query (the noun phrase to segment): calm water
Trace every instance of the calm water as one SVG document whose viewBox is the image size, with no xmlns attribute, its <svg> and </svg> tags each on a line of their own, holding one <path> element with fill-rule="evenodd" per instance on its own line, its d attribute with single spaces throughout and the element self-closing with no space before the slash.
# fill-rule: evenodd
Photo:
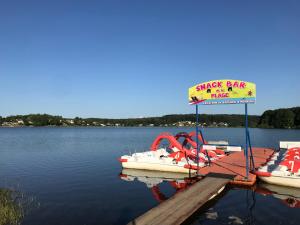
<svg viewBox="0 0 300 225">
<path fill-rule="evenodd" d="M 148 149 L 153 140 L 160 132 L 167 131 L 174 134 L 180 131 L 188 131 L 192 129 L 180 128 L 0 128 L 0 187 L 10 189 L 22 194 L 22 198 L 26 209 L 26 215 L 21 224 L 27 225 L 68 224 L 77 225 L 82 224 L 124 224 L 156 205 L 176 192 L 172 183 L 155 178 L 145 179 L 141 173 L 134 181 L 126 181 L 120 178 L 121 167 L 117 159 L 120 155 L 130 152 L 140 151 Z M 216 201 L 212 202 L 196 214 L 190 222 L 196 224 L 299 224 L 300 218 L 300 208 L 295 207 L 297 203 L 291 196 L 295 195 L 300 199 L 299 191 L 285 188 L 277 190 L 275 185 L 276 194 L 260 194 L 275 188 L 260 186 L 260 192 L 240 189 L 229 189 Z M 250 129 L 253 146 L 278 147 L 278 140 L 300 140 L 300 130 L 276 130 Z M 203 130 L 207 140 L 227 140 L 232 144 L 242 145 L 245 139 L 243 129 L 235 128 L 208 128 Z M 158 187 L 160 196 L 152 187 Z"/>
</svg>

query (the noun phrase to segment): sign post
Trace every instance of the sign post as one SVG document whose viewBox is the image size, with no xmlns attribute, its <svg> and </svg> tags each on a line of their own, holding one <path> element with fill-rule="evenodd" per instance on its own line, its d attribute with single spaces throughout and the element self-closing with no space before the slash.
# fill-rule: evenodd
<svg viewBox="0 0 300 225">
<path fill-rule="evenodd" d="M 199 151 L 200 148 L 198 135 L 199 131 L 199 117 L 198 110 L 198 106 L 196 103 L 196 140 L 197 154 L 196 158 L 197 164 L 197 176 L 199 173 L 199 153 L 200 149 Z"/>
<path fill-rule="evenodd" d="M 253 157 L 249 131 L 248 126 L 248 104 L 253 104 L 256 100 L 256 85 L 253 83 L 244 81 L 236 80 L 231 80 L 214 80 L 203 83 L 198 84 L 190 88 L 189 89 L 189 104 L 196 105 L 196 130 L 197 152 L 197 172 L 199 169 L 199 153 L 200 147 L 198 138 L 199 130 L 199 120 L 198 105 L 207 105 L 230 104 L 245 104 L 245 131 L 246 141 L 244 150 L 244 154 L 246 158 L 246 179 L 248 179 L 249 171 L 248 144 L 250 149 L 250 159 L 251 169 L 255 168 Z"/>
<path fill-rule="evenodd" d="M 246 142 L 244 152 L 246 159 L 246 178 L 248 178 L 249 173 L 249 169 L 248 154 L 248 115 L 247 102 L 245 105 L 245 132 Z"/>
</svg>

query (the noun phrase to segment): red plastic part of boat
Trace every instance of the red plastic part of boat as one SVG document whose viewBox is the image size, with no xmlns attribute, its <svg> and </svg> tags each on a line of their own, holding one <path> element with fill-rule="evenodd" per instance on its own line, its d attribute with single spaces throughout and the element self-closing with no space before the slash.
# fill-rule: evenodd
<svg viewBox="0 0 300 225">
<path fill-rule="evenodd" d="M 269 172 L 257 171 L 253 172 L 258 176 L 266 177 L 270 177 L 271 175 L 271 173 Z"/>
<path fill-rule="evenodd" d="M 119 162 L 127 162 L 129 160 L 127 159 L 119 158 L 119 160 L 118 158 Z"/>
</svg>

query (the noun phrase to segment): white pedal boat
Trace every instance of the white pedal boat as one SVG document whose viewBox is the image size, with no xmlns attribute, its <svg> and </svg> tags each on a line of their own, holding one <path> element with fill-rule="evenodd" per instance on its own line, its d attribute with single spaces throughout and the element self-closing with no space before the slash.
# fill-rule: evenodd
<svg viewBox="0 0 300 225">
<path fill-rule="evenodd" d="M 274 153 L 267 164 L 259 168 L 255 173 L 262 181 L 272 184 L 291 187 L 300 188 L 300 146 L 298 147 L 287 147 L 287 150 L 282 149 L 278 152 Z"/>
<path fill-rule="evenodd" d="M 118 159 L 121 163 L 123 168 L 136 169 L 149 170 L 169 172 L 180 173 L 195 173 L 197 170 L 197 164 L 195 161 L 185 157 L 179 159 L 175 157 L 170 157 L 170 155 L 165 148 L 161 148 L 154 151 L 149 151 L 137 153 L 130 155 L 125 155 Z M 199 161 L 199 167 L 204 167 L 205 163 Z M 202 157 L 206 157 L 203 153 Z M 182 152 L 178 152 L 179 155 Z"/>
<path fill-rule="evenodd" d="M 285 169 L 280 166 L 279 167 L 275 169 L 271 172 L 264 171 L 260 170 L 257 172 L 256 171 L 256 175 L 258 175 L 261 180 L 267 183 L 278 185 L 291 187 L 300 188 L 300 174 L 293 174 Z"/>
<path fill-rule="evenodd" d="M 181 132 L 174 136 L 172 134 L 164 132 L 157 136 L 157 137 L 152 144 L 149 151 L 139 153 L 135 153 L 131 155 L 125 155 L 119 158 L 123 168 L 134 169 L 149 170 L 169 172 L 180 173 L 192 173 L 197 172 L 198 169 L 205 166 L 223 157 L 224 157 L 232 151 L 241 151 L 241 148 L 237 146 L 228 146 L 228 142 L 223 141 L 221 142 L 214 142 L 218 145 L 214 145 L 205 141 L 202 136 L 198 136 L 203 145 L 199 147 L 199 152 L 197 155 L 197 143 L 192 138 L 194 134 L 190 133 Z M 165 140 L 169 142 L 168 148 L 161 148 L 159 147 L 162 140 Z M 182 143 L 177 140 L 180 138 L 185 138 Z M 197 161 L 199 158 L 199 165 L 197 165 Z"/>
</svg>

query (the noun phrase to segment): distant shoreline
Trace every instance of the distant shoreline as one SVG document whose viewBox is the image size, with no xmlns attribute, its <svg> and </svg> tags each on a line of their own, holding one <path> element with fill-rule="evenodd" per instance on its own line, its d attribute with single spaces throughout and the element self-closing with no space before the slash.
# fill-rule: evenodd
<svg viewBox="0 0 300 225">
<path fill-rule="evenodd" d="M 18 128 L 63 128 L 61 129 L 68 128 L 100 128 L 104 129 L 115 128 L 152 128 L 156 129 L 157 128 L 184 128 L 182 129 L 191 128 L 196 128 L 193 126 L 180 126 L 182 127 L 174 126 L 131 126 L 108 126 L 104 127 L 100 126 L 13 126 L 15 127 L 9 126 L 0 126 L 0 130 L 2 128 L 9 128 L 13 129 Z M 276 130 L 300 130 L 299 128 L 272 128 L 254 127 L 249 127 L 249 128 L 253 129 L 257 129 Z M 211 126 L 207 127 L 200 127 L 204 129 L 209 128 L 228 128 L 232 129 L 239 128 L 244 128 L 243 126 L 233 127 L 214 127 Z"/>
<path fill-rule="evenodd" d="M 45 126 L 54 127 L 196 127 L 196 114 L 180 114 L 166 115 L 158 117 L 132 118 L 124 119 L 89 118 L 81 118 L 77 117 L 73 118 L 64 118 L 61 116 L 56 116 L 45 114 L 31 114 L 27 115 L 20 115 L 4 117 L 0 117 L 0 127 L 41 127 Z M 263 128 L 300 129 L 300 107 L 291 108 L 271 110 L 265 111 L 261 116 L 255 115 L 248 115 L 248 126 L 254 128 Z M 245 115 L 239 114 L 201 114 L 199 117 L 199 125 L 203 127 L 245 127 Z"/>
</svg>

